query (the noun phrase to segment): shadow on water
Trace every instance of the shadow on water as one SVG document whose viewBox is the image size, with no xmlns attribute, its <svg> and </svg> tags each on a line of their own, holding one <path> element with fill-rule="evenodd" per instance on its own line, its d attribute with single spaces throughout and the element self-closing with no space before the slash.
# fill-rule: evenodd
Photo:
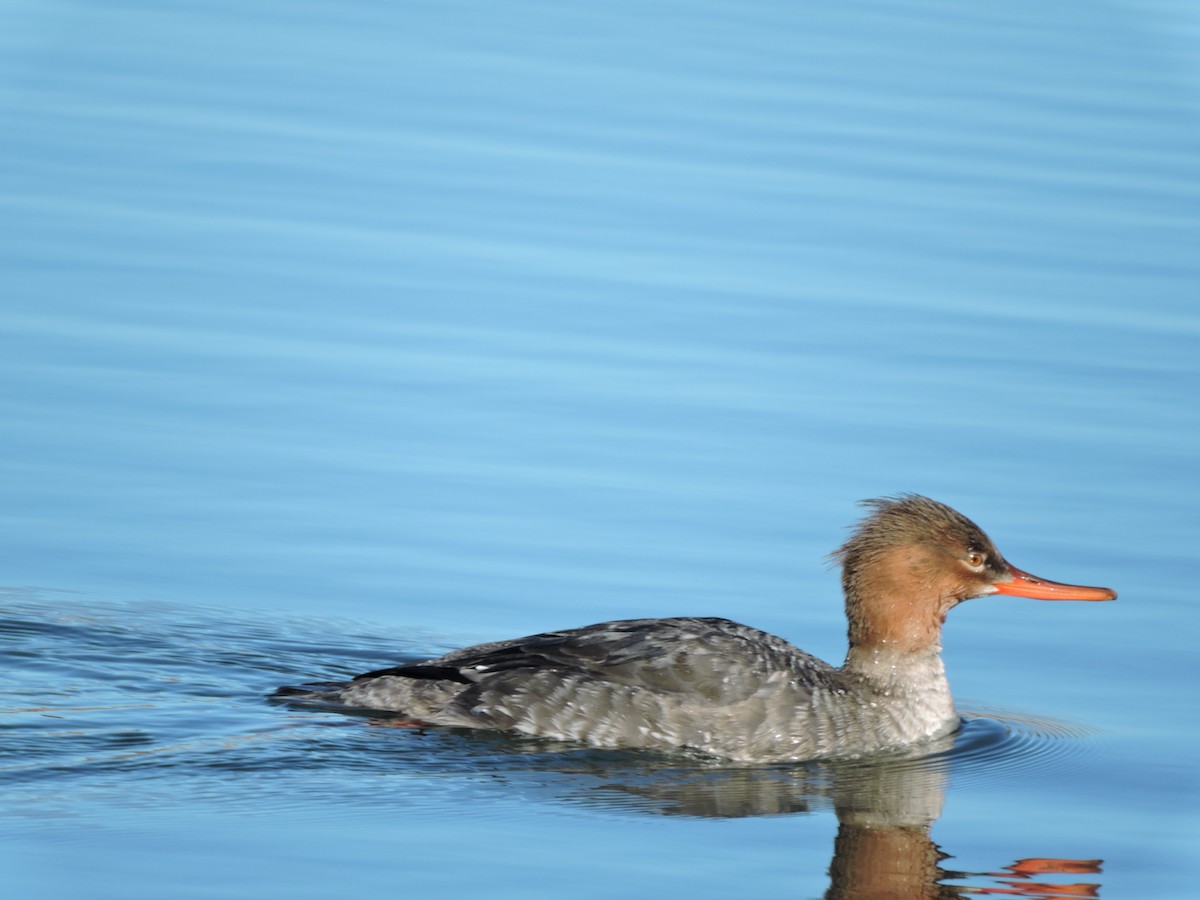
<svg viewBox="0 0 1200 900">
<path fill-rule="evenodd" d="M 0 643 L 10 664 L 9 683 L 0 697 L 7 735 L 0 749 L 0 783 L 8 800 L 3 816 L 86 816 L 87 797 L 137 794 L 140 804 L 210 798 L 244 811 L 322 804 L 353 810 L 367 804 L 393 804 L 398 812 L 454 809 L 486 797 L 498 805 L 563 804 L 625 814 L 721 819 L 833 811 L 837 819 L 827 898 L 940 898 L 988 895 L 1050 898 L 1099 896 L 1100 859 L 1023 858 L 984 872 L 957 871 L 944 865 L 950 856 L 930 837 L 951 781 L 1002 790 L 1007 777 L 1055 776 L 1086 763 L 1089 744 L 1081 730 L 994 712 L 968 714 L 961 732 L 915 754 L 799 765 L 739 766 L 682 754 L 606 751 L 500 734 L 400 726 L 387 717 L 353 715 L 265 701 L 274 686 L 318 676 L 337 679 L 396 659 L 396 642 L 350 630 L 331 640 L 328 623 L 276 622 L 141 606 L 76 609 L 22 592 L 0 593 Z M 430 648 L 412 646 L 413 657 L 426 655 Z"/>
</svg>

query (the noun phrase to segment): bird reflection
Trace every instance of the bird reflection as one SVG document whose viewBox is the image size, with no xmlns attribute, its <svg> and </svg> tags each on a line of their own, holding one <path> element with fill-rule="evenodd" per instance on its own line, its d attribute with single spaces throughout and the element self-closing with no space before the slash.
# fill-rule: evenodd
<svg viewBox="0 0 1200 900">
<path fill-rule="evenodd" d="M 1099 874 L 1102 861 L 1035 858 L 1018 860 L 988 873 L 949 869 L 944 863 L 951 858 L 931 839 L 931 828 L 941 814 L 954 738 L 946 738 L 942 746 L 926 747 L 922 756 L 897 756 L 861 761 L 742 768 L 696 760 L 694 765 L 680 765 L 678 758 L 585 751 L 580 754 L 549 752 L 536 767 L 543 773 L 555 773 L 554 788 L 560 799 L 665 815 L 727 818 L 792 814 L 833 808 L 839 822 L 834 843 L 827 900 L 926 900 L 988 896 L 1031 898 L 1099 897 L 1099 885 L 1078 877 Z"/>
<path fill-rule="evenodd" d="M 1020 859 L 999 871 L 980 873 L 950 870 L 942 865 L 950 857 L 933 842 L 929 831 L 941 812 L 946 776 L 945 768 L 924 767 L 915 761 L 871 766 L 862 765 L 834 774 L 833 801 L 839 823 L 830 870 L 831 884 L 826 896 L 830 900 L 937 900 L 983 895 L 1035 898 L 1099 897 L 1098 883 L 1049 883 L 1027 880 L 1034 874 L 1046 876 L 1100 873 L 1100 860 Z M 952 883 L 970 880 L 973 887 Z"/>
<path fill-rule="evenodd" d="M 489 772 L 489 783 L 519 781 L 526 792 L 548 792 L 555 801 L 618 808 L 656 815 L 708 818 L 733 818 L 799 814 L 833 809 L 839 824 L 829 869 L 827 900 L 944 900 L 985 896 L 1054 899 L 1099 897 L 1100 885 L 1086 877 L 1100 874 L 1102 859 L 1023 858 L 980 873 L 946 867 L 950 856 L 931 839 L 931 829 L 940 816 L 951 770 L 1025 756 L 1026 762 L 1056 760 L 1054 737 L 1073 736 L 1073 729 L 1047 721 L 971 715 L 959 733 L 908 751 L 853 760 L 748 766 L 679 754 L 588 749 L 563 750 L 563 743 L 487 732 L 434 729 L 385 717 L 371 718 L 376 727 L 401 727 L 422 740 L 400 742 L 408 750 L 407 767 Z"/>
</svg>

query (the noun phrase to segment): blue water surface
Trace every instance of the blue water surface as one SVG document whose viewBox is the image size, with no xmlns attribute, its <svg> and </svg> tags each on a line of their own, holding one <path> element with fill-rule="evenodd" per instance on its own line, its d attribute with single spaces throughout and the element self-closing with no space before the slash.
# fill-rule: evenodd
<svg viewBox="0 0 1200 900">
<path fill-rule="evenodd" d="M 26 897 L 341 897 L 357 893 L 516 896 L 846 896 L 863 829 L 935 822 L 911 857 L 951 856 L 914 876 L 951 888 L 1048 896 L 1070 884 L 1104 897 L 1191 897 L 1197 848 L 1195 532 L 1200 444 L 1200 18 L 1183 3 L 653 3 L 87 2 L 0 0 L 0 725 L 0 863 L 7 891 Z M 1116 604 L 1058 604 L 992 597 L 953 611 L 944 656 L 967 724 L 957 740 L 916 760 L 740 770 L 694 759 L 613 753 L 387 725 L 267 702 L 278 685 L 338 677 L 470 642 L 636 615 L 725 615 L 777 633 L 834 662 L 846 651 L 837 575 L 823 560 L 858 515 L 855 500 L 903 491 L 925 492 L 978 520 L 1015 564 L 1051 579 L 1115 587 Z"/>
</svg>

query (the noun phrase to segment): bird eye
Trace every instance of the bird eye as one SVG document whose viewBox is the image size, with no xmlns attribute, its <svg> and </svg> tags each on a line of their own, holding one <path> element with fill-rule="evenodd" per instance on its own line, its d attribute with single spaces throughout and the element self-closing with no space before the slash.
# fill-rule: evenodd
<svg viewBox="0 0 1200 900">
<path fill-rule="evenodd" d="M 969 551 L 965 558 L 966 563 L 972 568 L 976 568 L 977 569 L 982 567 L 986 559 L 985 555 L 981 552 L 977 551 Z"/>
</svg>

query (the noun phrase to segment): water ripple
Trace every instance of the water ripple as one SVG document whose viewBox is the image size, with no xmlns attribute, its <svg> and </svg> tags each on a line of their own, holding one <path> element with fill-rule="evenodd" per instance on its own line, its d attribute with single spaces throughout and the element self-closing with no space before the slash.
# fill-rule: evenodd
<svg viewBox="0 0 1200 900">
<path fill-rule="evenodd" d="M 1096 731 L 1085 726 L 1049 718 L 1008 711 L 981 710 L 965 712 L 964 726 L 957 736 L 949 760 L 954 773 L 984 786 L 999 786 L 1009 773 L 1054 775 L 1078 770 L 1080 766 L 1098 762 Z"/>
</svg>

